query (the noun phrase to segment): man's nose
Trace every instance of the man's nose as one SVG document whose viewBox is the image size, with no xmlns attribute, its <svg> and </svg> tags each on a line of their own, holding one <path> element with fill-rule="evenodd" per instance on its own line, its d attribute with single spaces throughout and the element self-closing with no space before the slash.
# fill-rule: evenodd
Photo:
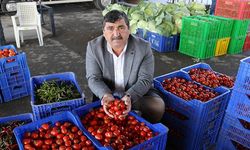
<svg viewBox="0 0 250 150">
<path fill-rule="evenodd" d="M 119 36 L 120 34 L 120 32 L 118 28 L 115 28 L 113 32 L 114 36 Z"/>
</svg>

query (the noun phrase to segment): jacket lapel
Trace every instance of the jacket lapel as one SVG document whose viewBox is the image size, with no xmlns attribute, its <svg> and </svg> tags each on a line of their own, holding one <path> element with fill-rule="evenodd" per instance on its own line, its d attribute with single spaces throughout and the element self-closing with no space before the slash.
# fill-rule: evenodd
<svg viewBox="0 0 250 150">
<path fill-rule="evenodd" d="M 102 71 L 106 71 L 104 72 L 108 71 L 111 77 L 111 79 L 114 83 L 115 82 L 114 69 L 114 65 L 113 58 L 112 54 L 109 53 L 107 49 L 107 44 L 105 41 L 105 44 L 104 51 L 105 49 L 104 54 L 104 60 L 102 60 L 106 63 L 104 64 L 108 67 L 103 68 L 108 70 L 104 70 Z"/>
<path fill-rule="evenodd" d="M 125 53 L 125 60 L 123 69 L 124 75 L 124 86 L 126 87 L 131 71 L 134 58 L 135 53 L 134 48 L 134 43 L 131 41 L 127 42 L 129 43 L 127 49 Z M 131 40 L 131 37 L 128 39 Z"/>
</svg>

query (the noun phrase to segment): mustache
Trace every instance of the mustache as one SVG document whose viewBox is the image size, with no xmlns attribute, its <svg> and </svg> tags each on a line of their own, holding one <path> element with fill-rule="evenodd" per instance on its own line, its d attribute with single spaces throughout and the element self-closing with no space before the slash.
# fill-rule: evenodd
<svg viewBox="0 0 250 150">
<path fill-rule="evenodd" d="M 115 36 L 117 37 L 112 37 L 112 41 L 115 40 L 121 40 L 123 38 L 120 36 Z"/>
</svg>

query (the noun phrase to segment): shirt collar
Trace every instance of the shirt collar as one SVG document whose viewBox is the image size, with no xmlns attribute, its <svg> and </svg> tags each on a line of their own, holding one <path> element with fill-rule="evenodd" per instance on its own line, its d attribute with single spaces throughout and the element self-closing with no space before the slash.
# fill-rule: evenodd
<svg viewBox="0 0 250 150">
<path fill-rule="evenodd" d="M 111 47 L 109 43 L 107 43 L 107 49 L 110 54 L 111 52 L 111 54 L 116 56 Z M 127 47 L 127 42 L 124 48 L 119 56 L 119 57 L 123 55 L 126 51 Z"/>
</svg>

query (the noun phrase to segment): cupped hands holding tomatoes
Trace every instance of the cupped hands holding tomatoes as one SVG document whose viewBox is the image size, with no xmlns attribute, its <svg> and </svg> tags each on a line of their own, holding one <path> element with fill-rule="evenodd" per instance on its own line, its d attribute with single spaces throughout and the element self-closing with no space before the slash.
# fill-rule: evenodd
<svg viewBox="0 0 250 150">
<path fill-rule="evenodd" d="M 129 94 L 125 94 L 121 99 L 122 100 L 116 99 L 114 98 L 112 94 L 105 94 L 102 99 L 101 102 L 102 105 L 105 113 L 112 118 L 123 120 L 128 114 L 131 110 L 131 99 Z"/>
</svg>

